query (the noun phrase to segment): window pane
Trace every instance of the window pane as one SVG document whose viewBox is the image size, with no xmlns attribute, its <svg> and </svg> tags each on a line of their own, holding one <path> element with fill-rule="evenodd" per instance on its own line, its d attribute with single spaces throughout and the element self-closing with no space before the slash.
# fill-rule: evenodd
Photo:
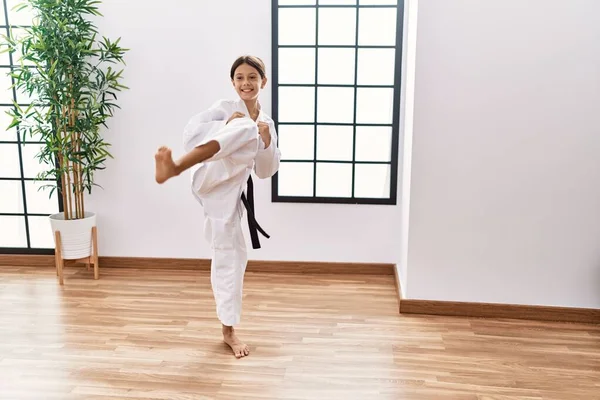
<svg viewBox="0 0 600 400">
<path fill-rule="evenodd" d="M 279 10 L 278 33 L 278 43 L 281 45 L 314 45 L 316 33 L 316 8 L 284 8 Z"/>
<path fill-rule="evenodd" d="M 397 4 L 397 0 L 359 0 L 359 4 L 362 5 L 395 5 Z"/>
<path fill-rule="evenodd" d="M 393 100 L 393 88 L 359 88 L 357 94 L 357 123 L 392 124 Z"/>
<path fill-rule="evenodd" d="M 17 132 L 16 128 L 11 128 L 9 132 L 5 129 L 12 123 L 12 117 L 5 113 L 10 110 L 10 107 L 0 107 L 0 141 L 17 141 Z"/>
<path fill-rule="evenodd" d="M 300 163 L 286 162 L 282 162 L 278 174 L 278 194 L 281 196 L 299 196 L 297 197 L 313 196 L 314 168 L 314 164 L 311 162 Z"/>
<path fill-rule="evenodd" d="M 319 163 L 317 165 L 317 176 L 316 195 L 322 197 L 352 197 L 352 164 Z"/>
<path fill-rule="evenodd" d="M 37 93 L 32 93 L 31 97 L 28 92 L 27 92 L 25 88 L 19 88 L 15 87 L 16 99 L 19 104 L 29 104 L 37 97 Z"/>
<path fill-rule="evenodd" d="M 0 68 L 0 104 L 13 104 L 13 92 L 11 88 L 12 84 L 11 77 L 7 74 L 10 74 L 10 68 Z"/>
<path fill-rule="evenodd" d="M 21 181 L 0 181 L 0 213 L 24 213 L 22 190 Z M 0 226 L 0 230 L 3 230 L 4 228 Z"/>
<path fill-rule="evenodd" d="M 360 126 L 356 127 L 356 161 L 391 161 L 391 151 L 392 131 L 392 127 Z"/>
<path fill-rule="evenodd" d="M 54 248 L 54 240 L 50 222 L 48 217 L 28 217 L 29 229 L 31 245 L 32 248 L 42 248 L 49 249 Z"/>
<path fill-rule="evenodd" d="M 360 9 L 359 20 L 359 45 L 379 45 L 394 46 L 396 41 L 396 30 L 397 8 L 364 8 Z"/>
<path fill-rule="evenodd" d="M 358 72 L 357 83 L 360 85 L 393 85 L 395 72 L 395 49 L 359 49 L 358 56 Z"/>
<path fill-rule="evenodd" d="M 279 137 L 279 148 L 282 155 L 282 159 L 293 160 L 314 160 L 314 125 L 279 125 L 278 133 Z"/>
<path fill-rule="evenodd" d="M 317 126 L 317 156 L 319 160 L 338 161 L 351 161 L 353 152 L 353 126 Z"/>
<path fill-rule="evenodd" d="M 42 134 L 38 132 L 34 133 L 33 136 L 30 133 L 21 131 L 20 134 L 20 140 L 25 144 L 38 142 L 44 142 Z M 42 119 L 45 119 L 45 115 L 48 111 L 49 107 L 40 107 L 36 106 L 35 108 L 30 111 L 34 114 L 37 109 Z M 34 121 L 35 115 L 33 114 L 30 121 Z"/>
<path fill-rule="evenodd" d="M 12 54 L 12 65 L 21 66 L 22 50 L 19 45 L 16 49 L 15 53 Z M 21 38 L 28 33 L 22 28 L 12 28 L 11 33 L 13 38 L 16 40 L 22 39 Z M 26 61 L 23 65 L 36 65 L 31 61 Z"/>
<path fill-rule="evenodd" d="M 280 87 L 278 91 L 279 99 L 279 122 L 314 122 L 314 104 L 315 100 L 314 91 L 315 89 L 311 87 Z"/>
<path fill-rule="evenodd" d="M 27 243 L 25 223 L 25 218 L 16 216 L 0 216 L 0 233 L 0 247 L 11 247 L 20 248 L 27 247 Z"/>
<path fill-rule="evenodd" d="M 318 98 L 317 102 L 318 108 L 318 122 L 339 123 L 353 123 L 354 107 L 354 88 L 319 87 L 318 90 Z"/>
<path fill-rule="evenodd" d="M 318 55 L 318 84 L 354 84 L 355 64 L 355 49 L 341 48 L 320 48 Z"/>
<path fill-rule="evenodd" d="M 57 191 L 54 191 L 51 198 L 49 198 L 51 188 L 43 188 L 43 186 L 52 184 L 52 182 L 32 181 L 25 181 L 27 208 L 28 213 L 37 214 L 50 214 L 58 212 L 58 206 Z"/>
<path fill-rule="evenodd" d="M 316 4 L 316 0 L 279 0 L 279 5 L 314 5 Z"/>
<path fill-rule="evenodd" d="M 22 145 L 22 152 L 24 175 L 25 178 L 36 178 L 38 173 L 45 171 L 51 170 L 52 166 L 39 161 L 37 154 L 41 151 L 40 150 L 43 145 L 39 144 L 33 144 L 30 143 Z"/>
<path fill-rule="evenodd" d="M 12 8 L 24 2 L 21 0 L 6 0 L 8 12 L 9 25 L 32 25 L 33 15 L 30 7 L 17 11 Z"/>
<path fill-rule="evenodd" d="M 356 8 L 319 8 L 319 30 L 318 37 L 320 45 L 354 45 L 356 42 Z"/>
<path fill-rule="evenodd" d="M 355 197 L 366 198 L 390 198 L 390 165 L 380 164 L 357 164 L 355 167 Z"/>
<path fill-rule="evenodd" d="M 356 0 L 319 0 L 319 5 L 356 5 Z"/>
<path fill-rule="evenodd" d="M 38 96 L 34 91 L 30 96 L 27 91 L 26 87 L 20 87 L 22 88 L 15 87 L 16 97 L 18 104 L 27 104 L 31 103 L 33 99 L 34 99 Z M 13 64 L 20 66 L 20 62 L 21 56 L 20 50 L 13 54 Z M 18 34 L 24 34 L 25 32 L 15 29 L 14 31 Z M 20 73 L 18 70 L 14 72 Z M 32 63 L 29 62 L 25 65 Z"/>
<path fill-rule="evenodd" d="M 293 48 L 279 48 L 278 72 L 278 79 L 280 84 L 314 84 L 315 80 L 315 49 Z"/>
<path fill-rule="evenodd" d="M 21 178 L 19 157 L 17 144 L 0 144 L 0 178 Z"/>
<path fill-rule="evenodd" d="M 10 64 L 10 60 L 9 53 L 8 52 L 0 54 L 0 65 L 5 66 L 9 66 Z M 4 28 L 2 28 L 2 35 L 6 35 L 6 32 Z M 5 20 L 0 20 L 3 21 Z"/>
</svg>

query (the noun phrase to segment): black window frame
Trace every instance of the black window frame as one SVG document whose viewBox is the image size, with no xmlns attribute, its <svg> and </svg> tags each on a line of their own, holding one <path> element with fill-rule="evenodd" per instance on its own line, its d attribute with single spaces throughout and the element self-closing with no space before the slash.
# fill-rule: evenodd
<svg viewBox="0 0 600 400">
<path fill-rule="evenodd" d="M 7 213 L 0 209 L 0 217 L 22 217 L 24 220 L 27 244 L 27 247 L 0 247 L 0 254 L 31 255 L 53 255 L 55 252 L 54 248 L 37 248 L 31 246 L 31 233 L 28 217 L 48 217 L 50 214 L 29 213 L 27 203 L 26 182 L 36 181 L 36 178 L 25 178 L 22 148 L 24 144 L 44 144 L 41 142 L 23 140 L 23 135 L 16 126 L 16 141 L 5 140 L 0 137 L 0 145 L 17 145 L 19 162 L 20 174 L 20 178 L 10 178 L 1 176 L 0 170 L 0 181 L 17 181 L 21 183 L 21 187 L 23 206 L 23 213 Z M 21 28 L 26 26 L 16 25 L 11 25 L 9 19 L 9 12 L 7 0 L 2 0 L 2 5 L 4 12 L 4 21 L 0 21 L 0 27 L 7 36 L 10 32 L 10 28 Z M 0 73 L 6 74 L 16 66 L 13 54 L 7 53 L 9 61 L 9 65 L 0 63 Z M 63 206 L 61 197 L 57 195 L 58 208 L 58 212 L 63 212 Z M 13 101 L 16 101 L 17 97 L 16 88 L 11 88 Z M 13 107 L 13 104 L 0 103 L 2 109 Z M 19 103 L 20 106 L 28 106 L 28 103 Z M 11 76 L 11 85 L 15 83 Z M 6 127 L 0 127 L 3 132 Z M 6 90 L 5 88 L 1 88 L 0 90 Z M 50 229 L 50 224 L 47 228 Z"/>
<path fill-rule="evenodd" d="M 404 0 L 398 0 L 396 5 L 361 5 L 359 0 L 353 5 L 320 5 L 319 0 L 315 0 L 315 5 L 279 5 L 279 0 L 272 0 L 272 83 L 271 87 L 272 95 L 272 117 L 278 132 L 281 125 L 278 118 L 279 110 L 279 88 L 288 86 L 299 87 L 315 87 L 315 114 L 314 121 L 301 123 L 287 122 L 282 125 L 312 125 L 314 129 L 314 155 L 312 160 L 293 160 L 285 159 L 285 154 L 282 155 L 281 163 L 292 162 L 313 163 L 313 196 L 283 196 L 278 194 L 279 181 L 279 172 L 272 177 L 271 199 L 273 203 L 357 204 L 372 205 L 398 205 L 397 196 L 399 165 L 400 113 L 402 86 L 402 81 L 404 21 Z M 317 74 L 319 48 L 355 48 L 354 85 L 319 84 L 316 78 L 314 84 L 280 84 L 278 73 L 279 58 L 278 54 L 279 48 L 315 48 L 315 74 Z M 387 124 L 383 125 L 375 124 L 355 124 L 356 118 L 357 89 L 362 87 L 376 87 L 393 88 L 393 108 L 391 130 L 391 158 L 389 162 L 361 161 L 356 161 L 356 126 L 391 126 Z M 396 41 L 394 46 L 362 46 L 358 44 L 359 25 L 359 9 L 364 8 L 382 8 L 396 7 Z M 394 81 L 393 85 L 376 86 L 368 85 L 357 85 L 358 51 L 362 48 L 395 48 L 395 60 Z M 319 45 L 318 41 L 319 29 L 319 10 L 324 8 L 356 8 L 356 39 L 354 45 Z M 316 19 L 315 24 L 316 36 L 314 45 L 279 45 L 279 12 L 280 8 L 316 8 Z M 347 124 L 337 123 L 325 123 L 317 122 L 317 91 L 318 87 L 354 87 L 354 123 Z M 349 125 L 353 127 L 353 157 L 352 161 L 317 160 L 317 129 L 318 125 Z M 352 197 L 322 197 L 316 195 L 317 177 L 317 163 L 352 164 Z M 390 165 L 390 198 L 375 198 L 355 197 L 355 166 L 359 164 L 381 164 Z"/>
</svg>

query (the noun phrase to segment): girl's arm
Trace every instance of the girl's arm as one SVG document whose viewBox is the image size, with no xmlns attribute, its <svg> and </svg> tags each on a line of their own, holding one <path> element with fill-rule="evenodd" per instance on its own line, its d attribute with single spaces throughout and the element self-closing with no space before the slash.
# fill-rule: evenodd
<svg viewBox="0 0 600 400">
<path fill-rule="evenodd" d="M 265 179 L 273 176 L 278 171 L 281 157 L 281 153 L 278 147 L 277 134 L 273 121 L 269 119 L 267 122 L 269 126 L 269 130 L 271 135 L 271 141 L 268 147 L 264 148 L 265 144 L 263 140 L 260 138 L 259 150 L 255 160 L 254 170 L 258 178 Z"/>
</svg>

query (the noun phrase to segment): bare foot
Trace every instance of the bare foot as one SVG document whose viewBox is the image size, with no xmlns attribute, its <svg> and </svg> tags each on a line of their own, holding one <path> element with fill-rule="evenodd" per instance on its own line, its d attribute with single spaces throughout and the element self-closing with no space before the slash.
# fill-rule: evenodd
<svg viewBox="0 0 600 400">
<path fill-rule="evenodd" d="M 157 183 L 161 184 L 165 182 L 169 179 L 177 175 L 176 166 L 172 158 L 172 154 L 170 149 L 164 146 L 160 147 L 155 155 L 155 163 L 156 167 L 155 174 L 155 178 Z"/>
<path fill-rule="evenodd" d="M 249 355 L 249 350 L 248 346 L 239 340 L 236 335 L 232 327 L 223 327 L 223 334 L 224 340 L 231 348 L 236 358 L 242 358 Z"/>
</svg>

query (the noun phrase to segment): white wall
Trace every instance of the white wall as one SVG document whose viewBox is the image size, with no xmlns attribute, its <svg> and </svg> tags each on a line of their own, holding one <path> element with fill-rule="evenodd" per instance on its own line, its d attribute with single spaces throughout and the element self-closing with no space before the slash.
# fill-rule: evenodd
<svg viewBox="0 0 600 400">
<path fill-rule="evenodd" d="M 98 174 L 98 183 L 105 188 L 94 191 L 86 206 L 99 214 L 99 243 L 101 254 L 106 256 L 210 258 L 210 251 L 202 236 L 203 219 L 201 208 L 191 196 L 188 176 L 182 176 L 160 187 L 154 181 L 154 153 L 157 147 L 164 144 L 172 147 L 176 156 L 181 154 L 181 132 L 188 119 L 220 98 L 235 96 L 229 80 L 229 67 L 238 55 L 248 53 L 261 56 L 271 71 L 271 0 L 204 1 L 180 0 L 167 4 L 157 1 L 104 0 L 100 8 L 105 17 L 98 22 L 101 33 L 112 38 L 122 36 L 122 45 L 131 49 L 126 59 L 125 83 L 132 89 L 121 95 L 119 102 L 122 108 L 110 122 L 107 138 L 112 144 L 114 159 L 107 164 L 107 169 Z M 257 219 L 273 238 L 261 240 L 263 248 L 257 251 L 250 249 L 250 258 L 268 260 L 367 262 L 397 263 L 401 210 L 399 206 L 371 206 L 299 204 L 272 204 L 270 198 L 270 180 L 259 182 L 255 180 Z M 269 86 L 261 99 L 266 110 L 271 111 L 271 94 Z"/>
<path fill-rule="evenodd" d="M 273 204 L 270 200 L 270 181 L 257 182 L 258 219 L 273 237 L 262 241 L 264 249 L 249 252 L 252 259 L 369 262 L 399 262 L 405 296 L 409 298 L 593 307 L 600 307 L 600 222 L 598 181 L 600 140 L 598 115 L 600 55 L 595 49 L 600 27 L 595 21 L 600 5 L 593 0 L 573 0 L 565 4 L 556 0 L 420 0 L 418 14 L 418 32 L 410 31 L 406 41 L 404 114 L 411 115 L 410 74 L 416 72 L 413 128 L 408 120 L 401 138 L 413 151 L 404 159 L 408 181 L 400 197 L 409 200 L 404 217 L 402 207 L 299 204 Z M 180 152 L 182 129 L 190 116 L 222 97 L 234 96 L 228 77 L 230 63 L 241 53 L 259 54 L 271 68 L 271 0 L 205 2 L 180 0 L 167 7 L 153 0 L 144 3 L 104 0 L 99 28 L 110 37 L 122 36 L 123 44 L 132 49 L 127 57 L 126 84 L 132 88 L 119 98 L 122 109 L 110 123 L 109 137 L 115 157 L 97 177 L 104 190 L 95 190 L 87 207 L 99 213 L 101 254 L 109 256 L 174 257 L 209 258 L 210 252 L 202 237 L 203 213 L 190 194 L 187 176 L 159 186 L 153 180 L 153 154 L 157 146 L 167 144 Z M 262 98 L 266 110 L 272 109 L 269 89 Z M 416 36 L 416 48 L 409 45 Z"/>
<path fill-rule="evenodd" d="M 588 307 L 600 307 L 600 54 L 598 50 L 600 2 L 593 0 L 421 0 L 419 4 L 415 99 L 408 258 L 408 298 Z"/>
</svg>

